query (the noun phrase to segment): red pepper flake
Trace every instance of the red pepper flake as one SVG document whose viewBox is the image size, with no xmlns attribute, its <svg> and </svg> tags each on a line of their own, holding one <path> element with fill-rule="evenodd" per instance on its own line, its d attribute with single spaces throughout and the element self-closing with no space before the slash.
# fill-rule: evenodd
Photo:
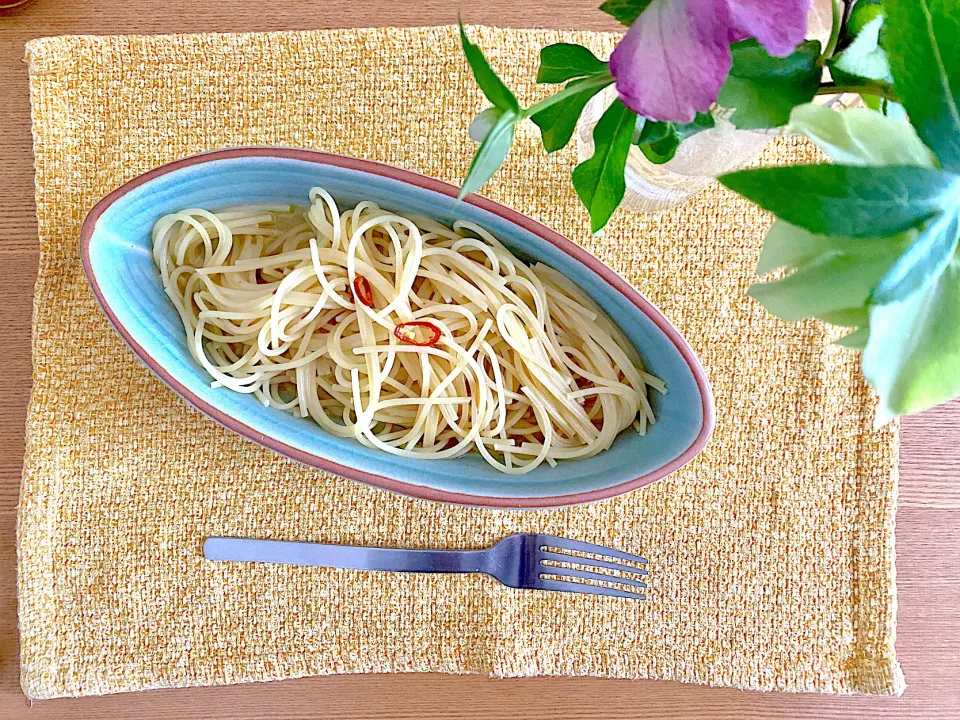
<svg viewBox="0 0 960 720">
<path fill-rule="evenodd" d="M 416 346 L 429 347 L 437 344 L 441 337 L 441 330 L 435 325 L 427 321 L 412 321 L 399 324 L 394 328 L 393 334 L 399 340 Z M 419 327 L 428 329 L 432 335 L 424 340 L 418 339 L 418 334 L 414 328 Z"/>
<path fill-rule="evenodd" d="M 355 278 L 353 285 L 354 291 L 358 300 L 364 305 L 372 308 L 374 305 L 374 300 L 371 286 L 368 280 L 361 276 Z"/>
</svg>

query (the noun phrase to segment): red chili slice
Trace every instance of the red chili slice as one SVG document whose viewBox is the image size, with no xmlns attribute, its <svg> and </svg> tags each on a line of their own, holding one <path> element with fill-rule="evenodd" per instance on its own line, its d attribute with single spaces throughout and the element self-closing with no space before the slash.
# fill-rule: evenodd
<svg viewBox="0 0 960 720">
<path fill-rule="evenodd" d="M 358 300 L 364 305 L 372 308 L 374 304 L 372 289 L 368 280 L 361 276 L 359 276 L 354 279 L 353 285 L 355 294 Z"/>
<path fill-rule="evenodd" d="M 435 325 L 427 321 L 412 321 L 399 324 L 394 328 L 393 334 L 399 340 L 416 346 L 427 347 L 437 344 L 441 337 L 441 330 Z M 425 340 L 419 340 L 413 327 L 421 327 L 426 328 L 431 332 L 431 336 Z"/>
</svg>

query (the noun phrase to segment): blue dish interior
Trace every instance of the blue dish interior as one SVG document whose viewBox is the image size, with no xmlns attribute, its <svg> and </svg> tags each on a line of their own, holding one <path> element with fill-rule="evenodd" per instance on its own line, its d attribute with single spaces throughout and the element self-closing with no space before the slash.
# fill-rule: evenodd
<svg viewBox="0 0 960 720">
<path fill-rule="evenodd" d="M 703 426 L 703 402 L 694 375 L 674 344 L 651 320 L 597 274 L 541 238 L 492 213 L 435 192 L 371 173 L 288 158 L 249 157 L 208 161 L 165 174 L 129 191 L 100 216 L 89 246 L 91 265 L 106 303 L 138 344 L 192 393 L 258 432 L 291 446 L 365 472 L 448 492 L 511 498 L 550 497 L 598 490 L 625 482 L 654 471 L 679 456 L 691 445 Z M 454 460 L 423 461 L 400 458 L 330 435 L 312 421 L 261 406 L 252 396 L 210 387 L 209 378 L 187 351 L 183 328 L 175 310 L 164 293 L 151 254 L 151 228 L 159 216 L 189 207 L 215 209 L 236 204 L 278 202 L 305 205 L 310 187 L 323 186 L 343 205 L 371 199 L 386 208 L 421 213 L 447 223 L 463 218 L 480 223 L 523 259 L 542 261 L 576 281 L 625 332 L 638 349 L 650 371 L 664 380 L 670 392 L 663 398 L 653 392 L 658 421 L 643 438 L 631 431 L 622 433 L 610 450 L 588 459 L 563 462 L 553 469 L 545 464 L 525 476 L 503 476 L 474 454 Z"/>
</svg>

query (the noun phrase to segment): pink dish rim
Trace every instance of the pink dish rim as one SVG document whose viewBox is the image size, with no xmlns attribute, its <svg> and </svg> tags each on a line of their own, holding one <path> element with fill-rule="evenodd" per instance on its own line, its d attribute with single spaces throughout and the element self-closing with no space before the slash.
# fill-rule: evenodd
<svg viewBox="0 0 960 720">
<path fill-rule="evenodd" d="M 715 404 L 705 372 L 685 339 L 660 311 L 628 283 L 594 256 L 553 230 L 513 210 L 476 194 L 469 195 L 462 201 L 492 213 L 542 238 L 594 271 L 638 308 L 666 334 L 685 360 L 696 381 L 702 402 L 703 422 L 699 433 L 682 453 L 656 470 L 613 486 L 585 492 L 539 497 L 502 497 L 453 492 L 403 482 L 343 465 L 265 436 L 198 397 L 179 382 L 139 345 L 118 319 L 105 300 L 91 264 L 90 245 L 99 218 L 112 204 L 134 189 L 161 176 L 187 167 L 215 161 L 249 157 L 284 158 L 334 166 L 385 177 L 451 197 L 457 198 L 459 188 L 442 181 L 381 163 L 318 151 L 284 147 L 254 146 L 213 150 L 174 161 L 148 171 L 111 192 L 95 205 L 83 222 L 80 239 L 82 266 L 98 303 L 114 328 L 139 359 L 171 389 L 204 414 L 234 432 L 267 448 L 301 463 L 379 488 L 420 499 L 464 505 L 508 509 L 543 509 L 585 504 L 615 497 L 647 485 L 672 473 L 696 457 L 708 442 L 715 424 Z"/>
</svg>

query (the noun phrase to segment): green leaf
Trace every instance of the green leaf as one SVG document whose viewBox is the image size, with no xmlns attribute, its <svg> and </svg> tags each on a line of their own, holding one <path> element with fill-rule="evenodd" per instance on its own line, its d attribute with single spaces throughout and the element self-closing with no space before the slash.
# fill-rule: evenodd
<svg viewBox="0 0 960 720">
<path fill-rule="evenodd" d="M 908 122 L 908 118 L 906 113 L 901 104 L 873 94 L 867 93 L 861 93 L 861 98 L 866 106 L 871 109 L 880 112 L 886 117 L 903 122 Z"/>
<path fill-rule="evenodd" d="M 499 108 L 495 107 L 488 107 L 476 116 L 474 118 L 469 127 L 468 132 L 469 137 L 476 142 L 481 143 L 486 138 L 490 131 L 503 115 L 503 111 Z"/>
<path fill-rule="evenodd" d="M 848 255 L 867 256 L 882 253 L 893 257 L 902 252 L 908 247 L 917 235 L 916 231 L 887 238 L 852 238 L 817 235 L 778 218 L 773 224 L 767 234 L 756 270 L 758 275 L 766 274 L 782 267 L 792 268 L 826 255 Z M 844 324 L 834 318 L 825 320 L 834 324 Z M 876 275 L 875 282 L 879 282 L 881 275 Z"/>
<path fill-rule="evenodd" d="M 461 20 L 459 26 L 462 48 L 478 85 L 489 101 L 500 110 L 519 112 L 518 102 L 513 94 L 492 69 L 477 45 L 470 43 Z"/>
<path fill-rule="evenodd" d="M 858 328 L 867 325 L 869 321 L 869 309 L 864 307 L 833 311 L 816 316 L 823 321 L 837 326 Z"/>
<path fill-rule="evenodd" d="M 811 316 L 831 324 L 860 329 L 837 343 L 849 347 L 861 344 L 869 333 L 869 310 L 865 306 L 874 287 L 917 235 L 916 231 L 888 238 L 834 238 L 813 234 L 778 219 L 767 234 L 757 271 L 761 274 L 786 265 L 788 274 L 781 280 L 755 285 L 747 292 L 774 315 L 792 321 Z"/>
<path fill-rule="evenodd" d="M 920 137 L 935 152 L 945 170 L 960 171 L 960 52 L 960 4 L 953 0 L 886 0 L 887 30 L 883 43 L 888 54 L 897 92 Z"/>
<path fill-rule="evenodd" d="M 680 144 L 680 139 L 675 125 L 670 122 L 645 120 L 638 135 L 635 131 L 636 138 L 635 142 L 648 160 L 655 164 L 663 164 L 673 158 Z"/>
<path fill-rule="evenodd" d="M 882 113 L 887 117 L 903 122 L 908 122 L 909 119 L 905 110 L 902 104 L 882 98 L 880 104 Z"/>
<path fill-rule="evenodd" d="M 595 147 L 593 156 L 576 167 L 572 174 L 572 180 L 578 195 L 590 213 L 592 232 L 598 232 L 606 224 L 623 197 L 625 190 L 624 170 L 636 122 L 636 114 L 617 99 L 605 112 L 594 129 L 593 136 Z"/>
<path fill-rule="evenodd" d="M 635 134 L 634 144 L 640 145 L 641 144 L 654 143 L 669 137 L 675 133 L 673 123 L 660 121 L 653 121 L 642 118 L 637 118 L 637 128 L 640 132 Z"/>
<path fill-rule="evenodd" d="M 861 351 L 865 349 L 869 338 L 870 330 L 868 326 L 857 329 L 837 340 L 835 344 L 846 347 L 853 350 Z"/>
<path fill-rule="evenodd" d="M 863 373 L 880 395 L 881 401 L 876 422 L 878 427 L 897 415 L 919 412 L 960 395 L 960 259 L 953 257 L 938 278 L 922 289 L 898 301 L 872 307 L 870 314 L 870 336 L 862 358 Z"/>
<path fill-rule="evenodd" d="M 787 123 L 793 107 L 811 100 L 819 87 L 822 71 L 818 63 L 820 44 L 816 41 L 807 41 L 801 44 L 794 53 L 784 58 L 772 57 L 756 40 L 745 40 L 732 46 L 733 64 L 729 76 L 719 92 L 718 102 L 721 106 L 736 109 L 730 120 L 737 128 L 750 129 L 778 127 Z"/>
<path fill-rule="evenodd" d="M 681 142 L 698 133 L 715 127 L 715 119 L 710 113 L 697 113 L 693 121 L 685 124 L 675 124 L 675 129 Z"/>
<path fill-rule="evenodd" d="M 800 264 L 823 254 L 833 252 L 843 243 L 856 242 L 849 238 L 835 238 L 815 234 L 777 218 L 767 233 L 756 269 L 757 275 L 763 275 L 782 267 Z"/>
<path fill-rule="evenodd" d="M 927 223 L 914 243 L 910 246 L 890 269 L 873 292 L 872 302 L 882 304 L 904 298 L 935 279 L 941 272 L 954 255 L 960 238 L 960 206 L 954 204 L 946 212 Z"/>
<path fill-rule="evenodd" d="M 542 141 L 546 152 L 551 153 L 565 146 L 571 138 L 574 132 L 581 114 L 587 102 L 605 86 L 601 85 L 595 85 L 575 94 L 568 96 L 562 100 L 532 115 L 531 119 L 540 128 Z M 568 84 L 565 89 L 572 89 L 583 83 L 582 79 Z"/>
<path fill-rule="evenodd" d="M 714 127 L 715 121 L 711 114 L 697 113 L 694 120 L 690 123 L 684 124 L 638 119 L 638 126 L 639 132 L 635 132 L 634 144 L 637 144 L 647 159 L 656 164 L 664 164 L 673 158 L 682 141 L 704 130 Z"/>
<path fill-rule="evenodd" d="M 679 137 L 675 134 L 655 142 L 639 145 L 640 150 L 649 161 L 655 164 L 663 164 L 673 159 L 680 144 Z"/>
<path fill-rule="evenodd" d="M 462 199 L 466 195 L 479 189 L 497 170 L 503 162 L 507 155 L 514 135 L 515 124 L 519 119 L 519 114 L 511 111 L 503 114 L 484 139 L 473 159 L 457 199 Z"/>
<path fill-rule="evenodd" d="M 792 321 L 863 306 L 869 298 L 872 290 L 903 250 L 902 242 L 895 238 L 877 238 L 871 240 L 871 246 L 860 245 L 853 251 L 834 250 L 801 262 L 792 273 L 780 280 L 753 285 L 747 293 L 756 299 L 770 312 L 781 319 Z"/>
<path fill-rule="evenodd" d="M 628 27 L 632 25 L 642 13 L 654 0 L 606 0 L 599 8 L 601 11 L 613 17 L 619 22 Z"/>
<path fill-rule="evenodd" d="M 835 81 L 841 84 L 863 84 L 863 81 L 874 81 L 888 87 L 894 82 L 887 53 L 879 44 L 879 36 L 884 23 L 884 16 L 878 15 L 864 26 L 847 48 L 828 61 L 828 66 Z"/>
<path fill-rule="evenodd" d="M 938 170 L 913 166 L 866 167 L 846 165 L 799 165 L 738 171 L 719 177 L 721 183 L 783 219 L 817 234 L 853 237 L 889 236 L 897 234 L 916 226 L 932 217 L 953 201 L 960 188 L 960 177 Z"/>
<path fill-rule="evenodd" d="M 872 110 L 861 108 L 850 109 L 839 112 L 814 103 L 797 106 L 790 115 L 789 129 L 793 132 L 805 135 L 835 161 L 842 164 L 879 166 L 886 165 L 916 165 L 931 168 L 936 167 L 936 159 L 909 124 L 892 119 Z"/>
<path fill-rule="evenodd" d="M 558 83 L 573 79 L 607 71 L 607 63 L 599 59 L 588 49 L 580 45 L 565 43 L 559 43 L 543 47 L 540 53 L 541 62 L 536 79 L 538 83 Z"/>
<path fill-rule="evenodd" d="M 882 3 L 882 0 L 858 0 L 850 12 L 846 28 L 847 32 L 854 37 L 860 34 L 866 25 L 877 17 L 884 15 Z"/>
</svg>

